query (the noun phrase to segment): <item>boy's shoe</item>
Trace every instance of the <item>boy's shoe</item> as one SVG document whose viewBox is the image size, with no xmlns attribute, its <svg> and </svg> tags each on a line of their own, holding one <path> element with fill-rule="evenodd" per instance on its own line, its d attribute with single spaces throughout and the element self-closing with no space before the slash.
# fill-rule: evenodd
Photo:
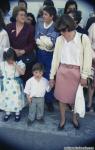
<svg viewBox="0 0 95 150">
<path fill-rule="evenodd" d="M 21 116 L 19 115 L 15 115 L 15 122 L 19 122 L 21 118 Z"/>
<path fill-rule="evenodd" d="M 34 121 L 31 121 L 29 118 L 27 121 L 27 126 L 31 126 L 32 125 Z"/>
<path fill-rule="evenodd" d="M 8 115 L 6 113 L 3 120 L 6 122 L 10 119 L 11 115 Z"/>
<path fill-rule="evenodd" d="M 42 117 L 41 119 L 37 119 L 38 122 L 40 123 L 44 123 L 44 119 Z"/>
</svg>

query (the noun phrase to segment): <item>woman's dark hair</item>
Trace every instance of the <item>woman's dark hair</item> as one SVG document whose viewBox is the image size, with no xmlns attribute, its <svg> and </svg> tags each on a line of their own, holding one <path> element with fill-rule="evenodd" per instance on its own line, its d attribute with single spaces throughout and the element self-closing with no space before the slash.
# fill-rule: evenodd
<svg viewBox="0 0 95 150">
<path fill-rule="evenodd" d="M 37 71 L 39 71 L 44 72 L 44 68 L 43 64 L 39 63 L 37 63 L 33 66 L 32 71 L 32 72 Z"/>
<path fill-rule="evenodd" d="M 86 28 L 85 26 L 85 28 L 88 33 L 88 30 L 93 23 L 95 23 L 95 16 L 92 17 L 87 20 Z"/>
<path fill-rule="evenodd" d="M 10 11 L 10 4 L 9 0 L 2 0 L 4 1 L 0 1 L 0 8 L 3 12 L 5 14 Z"/>
<path fill-rule="evenodd" d="M 82 18 L 82 12 L 78 10 L 74 10 L 76 11 L 70 11 L 66 14 L 69 14 L 67 15 L 72 14 L 74 21 L 78 24 L 79 24 Z"/>
<path fill-rule="evenodd" d="M 74 21 L 69 15 L 65 14 L 63 15 L 57 19 L 55 26 L 55 27 L 57 31 L 61 31 L 65 32 L 66 31 L 70 31 L 68 32 L 75 30 L 76 28 L 75 22 Z"/>
<path fill-rule="evenodd" d="M 27 14 L 27 12 L 25 8 L 21 7 L 17 6 L 19 7 L 16 7 L 15 12 L 15 19 L 20 11 L 26 12 L 24 13 Z"/>
<path fill-rule="evenodd" d="M 27 8 L 27 2 L 24 0 L 19 0 L 18 2 L 18 6 L 20 2 L 25 4 L 26 10 Z"/>
<path fill-rule="evenodd" d="M 31 17 L 32 19 L 32 25 L 35 26 L 36 25 L 36 21 L 34 15 L 31 13 L 27 13 L 27 17 Z"/>
<path fill-rule="evenodd" d="M 37 18 L 39 18 L 43 16 L 43 10 L 44 9 L 40 8 L 38 13 Z"/>
<path fill-rule="evenodd" d="M 1 10 L 0 11 L 0 31 L 5 28 L 5 22 L 4 24 L 3 14 Z"/>
<path fill-rule="evenodd" d="M 77 11 L 78 7 L 77 4 L 75 0 L 68 0 L 65 5 L 64 12 L 66 14 L 68 9 L 71 5 L 75 5 Z"/>
<path fill-rule="evenodd" d="M 16 59 L 16 54 L 12 48 L 9 48 L 8 51 L 3 53 L 3 60 L 6 61 L 10 60 L 11 59 L 15 61 Z"/>
<path fill-rule="evenodd" d="M 53 21 L 55 21 L 57 16 L 56 8 L 51 6 L 48 6 L 44 8 L 43 11 L 45 11 L 51 16 L 53 16 Z"/>
<path fill-rule="evenodd" d="M 54 2 L 51 0 L 45 0 L 43 4 L 43 6 L 53 6 L 54 8 Z"/>
</svg>

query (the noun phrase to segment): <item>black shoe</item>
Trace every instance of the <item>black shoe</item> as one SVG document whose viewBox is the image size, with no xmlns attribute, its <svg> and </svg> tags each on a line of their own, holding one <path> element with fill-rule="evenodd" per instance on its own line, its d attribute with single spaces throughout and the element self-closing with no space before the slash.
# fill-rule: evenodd
<svg viewBox="0 0 95 150">
<path fill-rule="evenodd" d="M 6 122 L 10 119 L 11 115 L 8 115 L 6 113 L 3 120 Z"/>
<path fill-rule="evenodd" d="M 21 116 L 19 115 L 15 115 L 15 122 L 19 122 L 21 118 Z"/>
<path fill-rule="evenodd" d="M 90 107 L 87 106 L 86 108 L 86 112 L 88 112 L 92 111 L 93 113 L 94 110 L 92 106 Z"/>
<path fill-rule="evenodd" d="M 54 107 L 52 103 L 46 103 L 48 111 L 50 112 L 54 112 Z"/>
<path fill-rule="evenodd" d="M 38 122 L 40 123 L 44 123 L 44 119 L 42 117 L 41 119 L 37 119 Z"/>
<path fill-rule="evenodd" d="M 64 129 L 66 122 L 66 120 L 62 126 L 61 126 L 59 122 L 58 129 L 60 131 L 62 131 Z"/>
<path fill-rule="evenodd" d="M 32 125 L 34 121 L 31 121 L 29 118 L 27 121 L 27 126 L 31 126 Z"/>
<path fill-rule="evenodd" d="M 80 128 L 80 124 L 81 123 L 77 122 L 77 125 L 73 120 L 72 123 L 75 129 L 79 130 Z"/>
</svg>

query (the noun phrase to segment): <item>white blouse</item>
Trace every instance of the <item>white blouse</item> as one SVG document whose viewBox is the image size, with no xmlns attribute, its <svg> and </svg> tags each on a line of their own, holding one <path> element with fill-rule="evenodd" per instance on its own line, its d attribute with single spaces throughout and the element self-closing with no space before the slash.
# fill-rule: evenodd
<svg viewBox="0 0 95 150">
<path fill-rule="evenodd" d="M 0 63 L 3 59 L 3 52 L 5 48 L 9 48 L 10 47 L 9 38 L 7 32 L 3 29 L 4 30 L 0 31 Z"/>
<path fill-rule="evenodd" d="M 47 90 L 47 92 L 50 91 L 49 83 L 48 80 L 43 77 L 39 80 L 41 81 L 38 81 L 34 78 L 36 77 L 31 77 L 26 83 L 26 85 L 24 91 L 25 93 L 31 97 L 44 97 L 46 92 Z"/>
<path fill-rule="evenodd" d="M 63 48 L 61 58 L 61 62 L 62 64 L 75 65 L 80 66 L 80 49 L 78 45 L 77 46 L 77 42 L 79 45 L 79 40 L 81 43 L 80 36 L 79 37 L 78 32 L 76 32 L 76 34 L 73 40 L 69 42 L 67 42 L 64 38 L 65 43 L 64 41 Z"/>
</svg>

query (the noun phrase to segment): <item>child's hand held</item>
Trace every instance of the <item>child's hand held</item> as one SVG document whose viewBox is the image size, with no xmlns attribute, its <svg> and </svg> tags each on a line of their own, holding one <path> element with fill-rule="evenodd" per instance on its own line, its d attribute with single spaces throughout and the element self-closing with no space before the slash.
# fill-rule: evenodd
<svg viewBox="0 0 95 150">
<path fill-rule="evenodd" d="M 52 78 L 49 82 L 50 87 L 53 88 L 55 84 L 55 82 Z"/>
</svg>

